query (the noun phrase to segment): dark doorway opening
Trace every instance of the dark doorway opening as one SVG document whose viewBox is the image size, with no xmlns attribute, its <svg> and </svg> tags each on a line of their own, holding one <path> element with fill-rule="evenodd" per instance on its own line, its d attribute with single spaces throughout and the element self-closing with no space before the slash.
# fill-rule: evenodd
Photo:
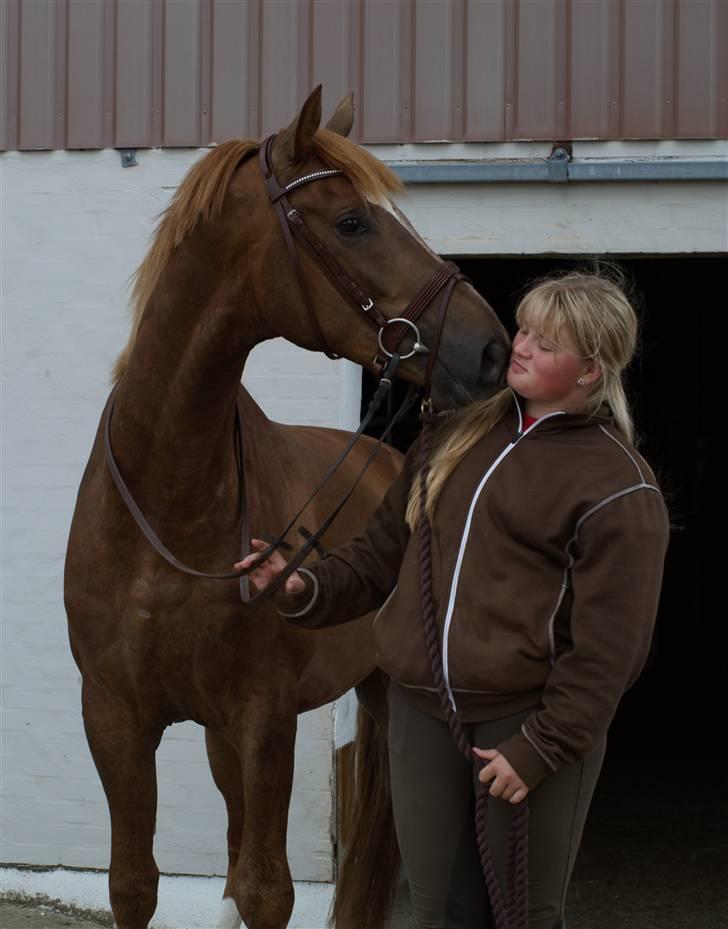
<svg viewBox="0 0 728 929">
<path fill-rule="evenodd" d="M 607 757 L 590 814 L 570 890 L 569 929 L 694 929 L 724 929 L 728 924 L 728 785 L 725 744 L 725 692 L 728 681 L 728 627 L 724 597 L 723 491 L 725 466 L 719 475 L 718 430 L 722 404 L 719 383 L 724 371 L 721 355 L 723 322 L 725 260 L 718 257 L 672 256 L 668 258 L 615 258 L 631 284 L 641 327 L 641 348 L 626 377 L 642 454 L 652 464 L 668 501 L 673 523 L 655 637 L 645 671 L 621 703 L 610 731 Z M 520 297 L 534 280 L 557 269 L 594 267 L 581 257 L 455 259 L 496 311 L 511 335 L 514 331 L 514 311 Z M 415 410 L 394 437 L 394 444 L 404 451 L 419 431 Z M 363 403 L 371 397 L 371 381 L 365 374 Z"/>
</svg>

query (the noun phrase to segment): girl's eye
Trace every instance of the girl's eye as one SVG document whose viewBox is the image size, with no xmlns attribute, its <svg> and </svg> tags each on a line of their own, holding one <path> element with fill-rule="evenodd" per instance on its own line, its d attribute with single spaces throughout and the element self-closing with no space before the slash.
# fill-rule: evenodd
<svg viewBox="0 0 728 929">
<path fill-rule="evenodd" d="M 342 236 L 349 237 L 353 237 L 366 232 L 366 228 L 356 216 L 347 216 L 336 223 L 336 229 Z"/>
<path fill-rule="evenodd" d="M 551 352 L 552 348 L 549 346 L 542 343 L 540 343 L 539 348 L 544 351 Z"/>
</svg>

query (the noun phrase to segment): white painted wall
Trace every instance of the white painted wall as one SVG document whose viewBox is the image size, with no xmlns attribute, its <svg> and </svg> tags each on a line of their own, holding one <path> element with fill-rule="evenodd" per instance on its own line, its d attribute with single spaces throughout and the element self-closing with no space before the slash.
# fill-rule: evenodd
<svg viewBox="0 0 728 929">
<path fill-rule="evenodd" d="M 2 281 L 2 691 L 2 828 L 0 861 L 106 867 L 109 841 L 106 806 L 83 736 L 79 706 L 79 677 L 68 650 L 62 599 L 63 557 L 76 491 L 107 391 L 109 368 L 127 337 L 125 282 L 144 255 L 153 222 L 199 151 L 142 151 L 138 167 L 122 170 L 117 152 L 11 153 L 0 157 L 0 254 Z M 401 204 L 437 252 L 466 255 L 628 252 L 725 252 L 728 248 L 726 184 L 682 184 L 413 186 Z M 160 805 L 156 849 L 161 870 L 191 873 L 219 873 L 224 870 L 224 811 L 205 764 L 202 731 L 189 723 L 168 730 L 159 753 Z M 278 340 L 255 351 L 246 370 L 246 383 L 268 414 L 277 419 L 351 428 L 358 418 L 360 379 L 354 366 L 300 351 Z M 291 819 L 289 854 L 296 879 L 331 880 L 331 747 L 351 738 L 351 713 L 339 713 L 335 735 L 330 707 L 301 718 Z M 544 146 L 380 146 L 373 149 L 386 158 L 546 157 Z M 579 143 L 575 155 L 680 154 L 690 157 L 725 155 L 724 143 L 608 144 Z"/>
<path fill-rule="evenodd" d="M 2 292 L 2 830 L 0 861 L 104 868 L 108 862 L 109 832 L 105 800 L 85 742 L 80 715 L 80 678 L 68 648 L 62 593 L 64 551 L 76 493 L 108 389 L 109 368 L 128 337 L 125 283 L 143 256 L 154 221 L 189 166 L 201 155 L 196 151 L 143 153 L 138 168 L 121 169 L 118 152 L 11 154 L 0 160 Z M 224 807 L 207 770 L 202 729 L 189 722 L 168 729 L 158 753 L 159 813 L 155 849 L 162 871 L 219 874 L 226 868 Z M 254 351 L 245 381 L 268 414 L 279 420 L 351 428 L 359 421 L 360 381 L 357 367 L 299 350 L 279 339 Z M 331 847 L 333 719 L 331 706 L 301 717 L 290 823 L 289 857 L 296 880 L 332 880 Z"/>
</svg>

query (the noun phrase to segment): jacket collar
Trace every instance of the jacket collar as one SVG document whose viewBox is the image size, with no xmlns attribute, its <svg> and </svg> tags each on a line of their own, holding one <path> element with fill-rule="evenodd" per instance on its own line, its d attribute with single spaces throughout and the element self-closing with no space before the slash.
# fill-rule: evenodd
<svg viewBox="0 0 728 929">
<path fill-rule="evenodd" d="M 540 434 L 567 429 L 599 425 L 608 425 L 615 421 L 608 404 L 603 403 L 595 414 L 590 414 L 564 411 L 557 414 L 548 414 L 529 428 Z M 514 403 L 513 404 L 513 413 L 515 426 L 519 433 L 523 430 L 525 401 L 509 387 Z"/>
</svg>

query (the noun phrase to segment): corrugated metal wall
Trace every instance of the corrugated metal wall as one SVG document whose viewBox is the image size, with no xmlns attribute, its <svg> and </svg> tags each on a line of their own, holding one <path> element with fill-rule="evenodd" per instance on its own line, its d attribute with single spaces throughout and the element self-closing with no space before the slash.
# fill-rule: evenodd
<svg viewBox="0 0 728 929">
<path fill-rule="evenodd" d="M 348 90 L 355 90 L 357 106 L 356 138 L 363 142 L 472 141 L 529 139 L 728 138 L 728 0 L 0 0 L 0 148 L 34 149 L 172 146 L 199 146 L 233 137 L 258 137 L 287 123 L 315 83 L 323 82 L 325 115 Z"/>
</svg>

